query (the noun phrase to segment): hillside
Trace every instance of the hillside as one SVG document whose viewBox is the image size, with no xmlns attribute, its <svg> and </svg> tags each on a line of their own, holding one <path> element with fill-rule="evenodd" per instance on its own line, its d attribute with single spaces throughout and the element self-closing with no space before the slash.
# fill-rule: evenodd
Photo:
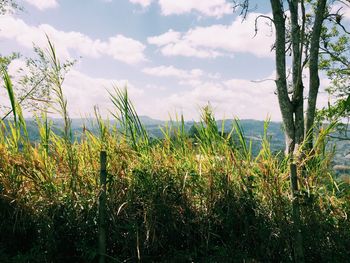
<svg viewBox="0 0 350 263">
<path fill-rule="evenodd" d="M 240 123 L 243 129 L 247 142 L 252 142 L 252 146 L 253 154 L 256 155 L 260 149 L 264 128 L 264 121 L 246 119 L 248 120 L 241 120 Z M 328 145 L 329 150 L 334 150 L 334 165 L 350 166 L 350 140 L 340 140 L 333 138 L 331 138 Z M 270 122 L 268 128 L 268 137 L 271 143 L 271 150 L 274 152 L 284 151 L 285 144 L 284 140 L 284 136 L 282 128 L 282 123 L 278 122 Z M 147 116 L 141 116 L 140 119 L 149 134 L 151 138 L 163 138 L 162 128 L 163 130 L 167 124 L 170 125 L 171 123 L 165 121 L 153 119 Z M 76 119 L 72 119 L 72 131 L 76 138 L 80 140 L 84 127 L 94 134 L 98 134 L 98 127 L 96 121 L 93 119 Z M 39 141 L 39 132 L 37 126 L 36 121 L 32 119 L 27 119 L 27 126 L 30 139 L 33 143 Z M 52 129 L 56 134 L 60 134 L 63 126 L 63 119 L 51 119 L 52 123 Z M 225 120 L 224 123 L 225 133 L 229 133 L 233 126 L 235 120 Z M 192 126 L 197 124 L 193 121 L 187 121 L 185 124 L 185 129 L 188 133 Z M 111 127 L 116 126 L 116 121 L 110 121 Z M 218 127 L 222 127 L 222 121 L 218 120 Z M 173 122 L 172 125 L 179 125 L 179 123 Z M 344 173 L 344 169 L 338 172 Z M 333 137 L 338 137 L 335 133 Z"/>
<path fill-rule="evenodd" d="M 100 179 L 104 172 L 107 182 L 105 196 L 105 220 L 107 255 L 116 262 L 292 262 L 293 250 L 290 243 L 290 234 L 294 228 L 293 221 L 288 160 L 280 155 L 276 156 L 273 151 L 283 148 L 283 135 L 280 129 L 280 123 L 271 123 L 268 132 L 274 150 L 266 143 L 257 158 L 252 158 L 244 146 L 244 141 L 237 139 L 239 132 L 234 133 L 233 140 L 223 140 L 217 131 L 222 122 L 193 123 L 187 121 L 184 126 L 188 133 L 166 131 L 164 138 L 157 141 L 140 138 L 134 140 L 132 131 L 117 134 L 111 129 L 106 129 L 102 137 L 91 120 L 75 119 L 72 123 L 72 129 L 78 140 L 73 143 L 58 134 L 43 132 L 39 141 L 34 120 L 27 120 L 29 132 L 33 143 L 29 143 L 24 137 L 18 137 L 19 126 L 12 129 L 12 134 L 0 133 L 0 222 L 0 262 L 95 262 L 98 255 L 97 237 L 100 232 L 101 190 Z M 307 262 L 346 262 L 349 257 L 350 227 L 346 215 L 350 213 L 348 204 L 349 184 L 334 184 L 334 177 L 329 174 L 328 155 L 323 154 L 323 143 L 315 148 L 315 158 L 305 166 L 308 176 L 300 182 L 300 212 Z M 259 150 L 263 131 L 263 121 L 242 120 L 245 138 L 252 141 L 253 155 Z M 142 117 L 144 124 L 153 137 L 167 123 Z M 51 120 L 56 133 L 62 128 L 62 120 Z M 197 127 L 198 137 L 190 137 L 194 123 Z M 227 120 L 224 131 L 229 132 L 233 120 Z M 80 136 L 84 130 L 90 130 L 82 141 Z M 337 166 L 343 171 L 344 166 Z M 102 152 L 106 158 L 104 163 Z"/>
</svg>

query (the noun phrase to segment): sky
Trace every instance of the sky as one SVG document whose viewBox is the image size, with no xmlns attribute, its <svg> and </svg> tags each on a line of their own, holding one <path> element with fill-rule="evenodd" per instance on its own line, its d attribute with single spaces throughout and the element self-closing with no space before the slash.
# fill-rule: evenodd
<svg viewBox="0 0 350 263">
<path fill-rule="evenodd" d="M 200 108 L 211 103 L 217 118 L 264 119 L 268 117 L 276 121 L 281 120 L 274 81 L 275 71 L 274 54 L 271 48 L 274 42 L 273 29 L 268 20 L 259 19 L 257 35 L 255 29 L 255 19 L 260 14 L 270 16 L 270 7 L 267 1 L 251 1 L 252 7 L 244 22 L 239 15 L 239 10 L 233 11 L 232 1 L 226 0 L 23 0 L 18 2 L 24 10 L 0 17 L 0 51 L 4 56 L 14 51 L 22 53 L 23 57 L 10 64 L 10 75 L 16 75 L 19 68 L 24 66 L 24 56 L 33 56 L 33 44 L 43 47 L 47 47 L 46 33 L 54 44 L 61 61 L 77 58 L 77 62 L 67 74 L 63 86 L 71 117 L 83 117 L 93 113 L 93 107 L 97 104 L 103 114 L 115 110 L 109 99 L 108 91 L 112 91 L 114 87 L 127 88 L 138 114 L 164 120 L 183 114 L 186 120 L 199 120 Z M 325 92 L 320 92 L 319 105 L 325 105 L 329 99 Z M 328 80 L 323 80 L 321 85 L 326 86 Z"/>
</svg>

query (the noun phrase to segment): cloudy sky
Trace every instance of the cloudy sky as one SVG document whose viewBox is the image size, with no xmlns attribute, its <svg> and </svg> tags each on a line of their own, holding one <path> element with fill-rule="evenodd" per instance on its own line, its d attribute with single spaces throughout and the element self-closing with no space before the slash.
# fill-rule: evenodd
<svg viewBox="0 0 350 263">
<path fill-rule="evenodd" d="M 138 113 L 159 119 L 169 119 L 169 115 L 183 114 L 187 120 L 198 119 L 200 108 L 209 102 L 214 108 L 218 118 L 231 118 L 236 116 L 242 119 L 265 119 L 268 115 L 274 120 L 280 120 L 274 81 L 274 57 L 271 49 L 274 39 L 272 29 L 267 20 L 261 20 L 258 24 L 258 33 L 255 37 L 254 22 L 259 13 L 269 15 L 270 9 L 267 1 L 255 1 L 258 5 L 249 14 L 245 22 L 232 9 L 232 1 L 225 0 L 57 0 L 23 0 L 18 2 L 24 7 L 24 11 L 0 17 L 0 50 L 2 54 L 9 54 L 15 50 L 26 56 L 32 56 L 33 43 L 43 47 L 46 45 L 45 34 L 49 36 L 62 60 L 69 58 L 79 59 L 77 63 L 67 75 L 64 85 L 64 91 L 67 96 L 71 117 L 79 117 L 91 113 L 94 105 L 98 105 L 103 112 L 113 108 L 109 101 L 107 90 L 112 90 L 113 84 L 122 87 L 127 86 Z M 20 59 L 11 65 L 12 75 L 22 63 Z M 328 100 L 326 94 L 321 94 L 320 103 L 324 103 Z"/>
</svg>

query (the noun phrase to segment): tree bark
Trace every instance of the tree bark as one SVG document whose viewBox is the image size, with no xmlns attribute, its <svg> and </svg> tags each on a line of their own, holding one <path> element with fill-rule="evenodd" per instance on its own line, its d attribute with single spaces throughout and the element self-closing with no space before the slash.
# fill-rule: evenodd
<svg viewBox="0 0 350 263">
<path fill-rule="evenodd" d="M 315 117 L 317 97 L 320 83 L 318 71 L 319 69 L 319 55 L 320 39 L 322 27 L 326 10 L 326 6 L 327 0 L 318 0 L 317 4 L 314 25 L 313 27 L 310 44 L 309 72 L 310 76 L 309 87 L 308 106 L 306 116 L 306 122 L 305 137 L 307 140 L 307 148 L 311 149 L 313 145 L 313 129 Z"/>
<path fill-rule="evenodd" d="M 299 13 L 298 4 L 301 0 L 290 0 L 288 1 L 290 12 L 291 28 L 291 32 L 292 54 L 293 54 L 292 61 L 292 78 L 293 92 L 292 101 L 294 114 L 295 136 L 295 143 L 299 146 L 303 142 L 304 138 L 304 117 L 303 94 L 302 71 L 302 63 L 303 41 L 304 36 L 300 29 L 299 20 Z M 302 30 L 304 30 L 304 21 L 303 23 Z M 296 151 L 299 147 L 296 147 Z"/>
<path fill-rule="evenodd" d="M 292 102 L 290 99 L 288 93 L 286 70 L 286 53 L 285 49 L 286 45 L 286 34 L 285 17 L 283 7 L 283 3 L 279 0 L 270 0 L 273 13 L 273 17 L 276 33 L 275 52 L 276 58 L 276 68 L 277 74 L 276 78 L 277 92 L 279 103 L 284 125 L 286 138 L 286 149 L 290 159 L 290 175 L 292 199 L 292 210 L 293 232 L 292 230 L 293 239 L 294 261 L 300 263 L 304 263 L 303 241 L 300 224 L 300 208 L 298 200 L 298 179 L 296 166 L 294 162 L 294 152 L 296 144 L 300 144 L 303 139 L 303 92 L 301 78 L 301 54 L 300 29 L 298 23 L 298 1 L 290 0 L 289 3 L 291 12 L 292 32 L 293 69 L 293 88 L 294 92 Z"/>
<path fill-rule="evenodd" d="M 303 241 L 302 231 L 301 229 L 300 208 L 298 194 L 297 165 L 293 162 L 292 161 L 290 164 L 290 174 L 292 202 L 292 209 L 293 231 L 293 244 L 294 258 L 294 262 L 298 263 L 302 263 L 305 262 L 304 256 Z"/>
<path fill-rule="evenodd" d="M 301 229 L 301 213 L 298 194 L 299 193 L 297 167 L 296 162 L 304 157 L 303 153 L 299 156 L 299 160 L 295 159 L 295 153 L 304 142 L 308 138 L 308 144 L 312 146 L 312 135 L 315 116 L 317 95 L 320 83 L 318 74 L 319 64 L 318 60 L 321 31 L 326 9 L 327 0 L 316 0 L 310 4 L 316 3 L 315 12 L 315 18 L 310 40 L 306 36 L 306 16 L 304 0 L 270 0 L 275 28 L 275 34 L 276 38 L 275 47 L 276 79 L 277 93 L 279 104 L 285 131 L 286 145 L 286 151 L 289 157 L 290 171 L 290 183 L 292 199 L 293 243 L 293 247 L 294 251 L 293 256 L 295 262 L 304 262 L 303 239 Z M 308 102 L 306 116 L 304 116 L 304 87 L 302 79 L 303 67 L 304 69 L 303 56 L 305 51 L 305 59 L 309 58 L 309 67 L 310 77 Z M 286 69 L 286 45 L 291 43 L 292 59 L 292 94 L 288 94 L 288 89 Z M 286 21 L 287 17 L 284 8 L 284 2 L 288 3 L 290 14 L 290 25 L 291 31 L 287 32 L 286 27 Z M 290 36 L 287 43 L 286 34 Z"/>
<path fill-rule="evenodd" d="M 282 6 L 279 0 L 271 0 L 271 4 L 273 13 L 273 17 L 276 33 L 276 44 L 275 42 L 276 49 L 275 53 L 276 59 L 276 82 L 278 99 L 284 125 L 286 137 L 286 149 L 288 153 L 293 152 L 295 144 L 295 132 L 293 110 L 293 106 L 288 95 L 287 83 L 286 72 L 286 66 L 285 49 L 286 39 L 285 35 L 286 33 L 284 11 Z"/>
</svg>

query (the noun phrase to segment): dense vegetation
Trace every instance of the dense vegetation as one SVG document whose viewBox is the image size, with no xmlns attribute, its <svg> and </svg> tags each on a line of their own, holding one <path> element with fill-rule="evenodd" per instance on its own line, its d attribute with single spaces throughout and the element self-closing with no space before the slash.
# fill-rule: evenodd
<svg viewBox="0 0 350 263">
<path fill-rule="evenodd" d="M 350 131 L 344 132 L 345 124 L 339 123 L 336 127 L 343 130 L 337 130 L 330 134 L 330 139 L 327 146 L 329 151 L 333 152 L 333 165 L 346 165 L 350 157 L 350 140 L 346 140 L 346 136 L 349 137 Z M 245 119 L 239 121 L 245 136 L 247 143 L 252 143 L 252 152 L 253 156 L 257 156 L 261 148 L 261 144 L 264 127 L 264 121 L 249 119 Z M 267 133 L 270 142 L 271 152 L 276 153 L 285 149 L 285 138 L 283 132 L 283 126 L 281 122 L 269 122 Z M 144 116 L 139 116 L 141 122 L 148 134 L 150 138 L 157 139 L 165 138 L 162 130 L 167 126 L 167 121 L 163 121 Z M 71 128 L 75 138 L 78 142 L 82 138 L 84 129 L 88 129 L 92 133 L 96 135 L 98 134 L 98 126 L 94 124 L 95 120 L 87 118 L 87 119 L 76 118 L 71 120 Z M 36 143 L 40 142 L 40 134 L 36 119 L 26 119 L 26 124 L 29 138 L 32 143 Z M 199 123 L 192 121 L 185 121 L 184 126 L 184 130 L 188 133 L 188 137 L 195 138 L 196 132 L 196 127 Z M 226 120 L 218 120 L 217 124 L 221 133 L 222 129 L 222 122 L 224 122 L 224 133 L 228 134 L 231 130 L 234 124 L 234 119 L 228 119 Z M 60 134 L 64 126 L 62 119 L 54 119 L 50 119 L 52 125 L 51 128 L 54 133 Z M 115 127 L 119 127 L 117 122 L 114 120 L 110 120 L 110 128 Z M 182 125 L 180 123 L 173 121 L 172 125 Z"/>
<path fill-rule="evenodd" d="M 119 129 L 110 127 L 110 122 L 101 120 L 97 112 L 94 126 L 98 129 L 97 135 L 85 128 L 79 141 L 72 136 L 69 116 L 65 116 L 66 121 L 61 132 L 53 133 L 49 119 L 44 116 L 37 119 L 40 141 L 34 144 L 30 143 L 26 125 L 17 102 L 14 122 L 7 123 L 3 122 L 0 137 L 0 233 L 0 262 L 92 262 L 97 259 L 99 175 L 99 155 L 101 150 L 107 151 L 108 159 L 107 210 L 107 254 L 110 262 L 131 262 L 139 260 L 145 262 L 292 262 L 293 254 L 291 235 L 292 231 L 288 160 L 283 153 L 271 153 L 266 121 L 264 135 L 258 155 L 253 157 L 252 149 L 244 138 L 244 133 L 238 121 L 234 122 L 230 133 L 221 133 L 210 107 L 203 108 L 202 121 L 195 125 L 195 137 L 188 136 L 183 119 L 169 124 L 163 129 L 163 139 L 151 139 L 142 125 L 126 94 L 117 90 L 112 99 L 116 107 L 116 116 Z M 305 175 L 300 182 L 301 217 L 306 261 L 311 262 L 345 262 L 349 256 L 350 235 L 349 210 L 349 186 L 334 180 L 330 164 L 333 157 L 324 150 L 329 130 L 325 129 L 319 135 L 311 155 L 305 158 L 306 162 L 297 164 Z M 8 87 L 11 91 L 11 81 L 5 77 Z"/>
</svg>

